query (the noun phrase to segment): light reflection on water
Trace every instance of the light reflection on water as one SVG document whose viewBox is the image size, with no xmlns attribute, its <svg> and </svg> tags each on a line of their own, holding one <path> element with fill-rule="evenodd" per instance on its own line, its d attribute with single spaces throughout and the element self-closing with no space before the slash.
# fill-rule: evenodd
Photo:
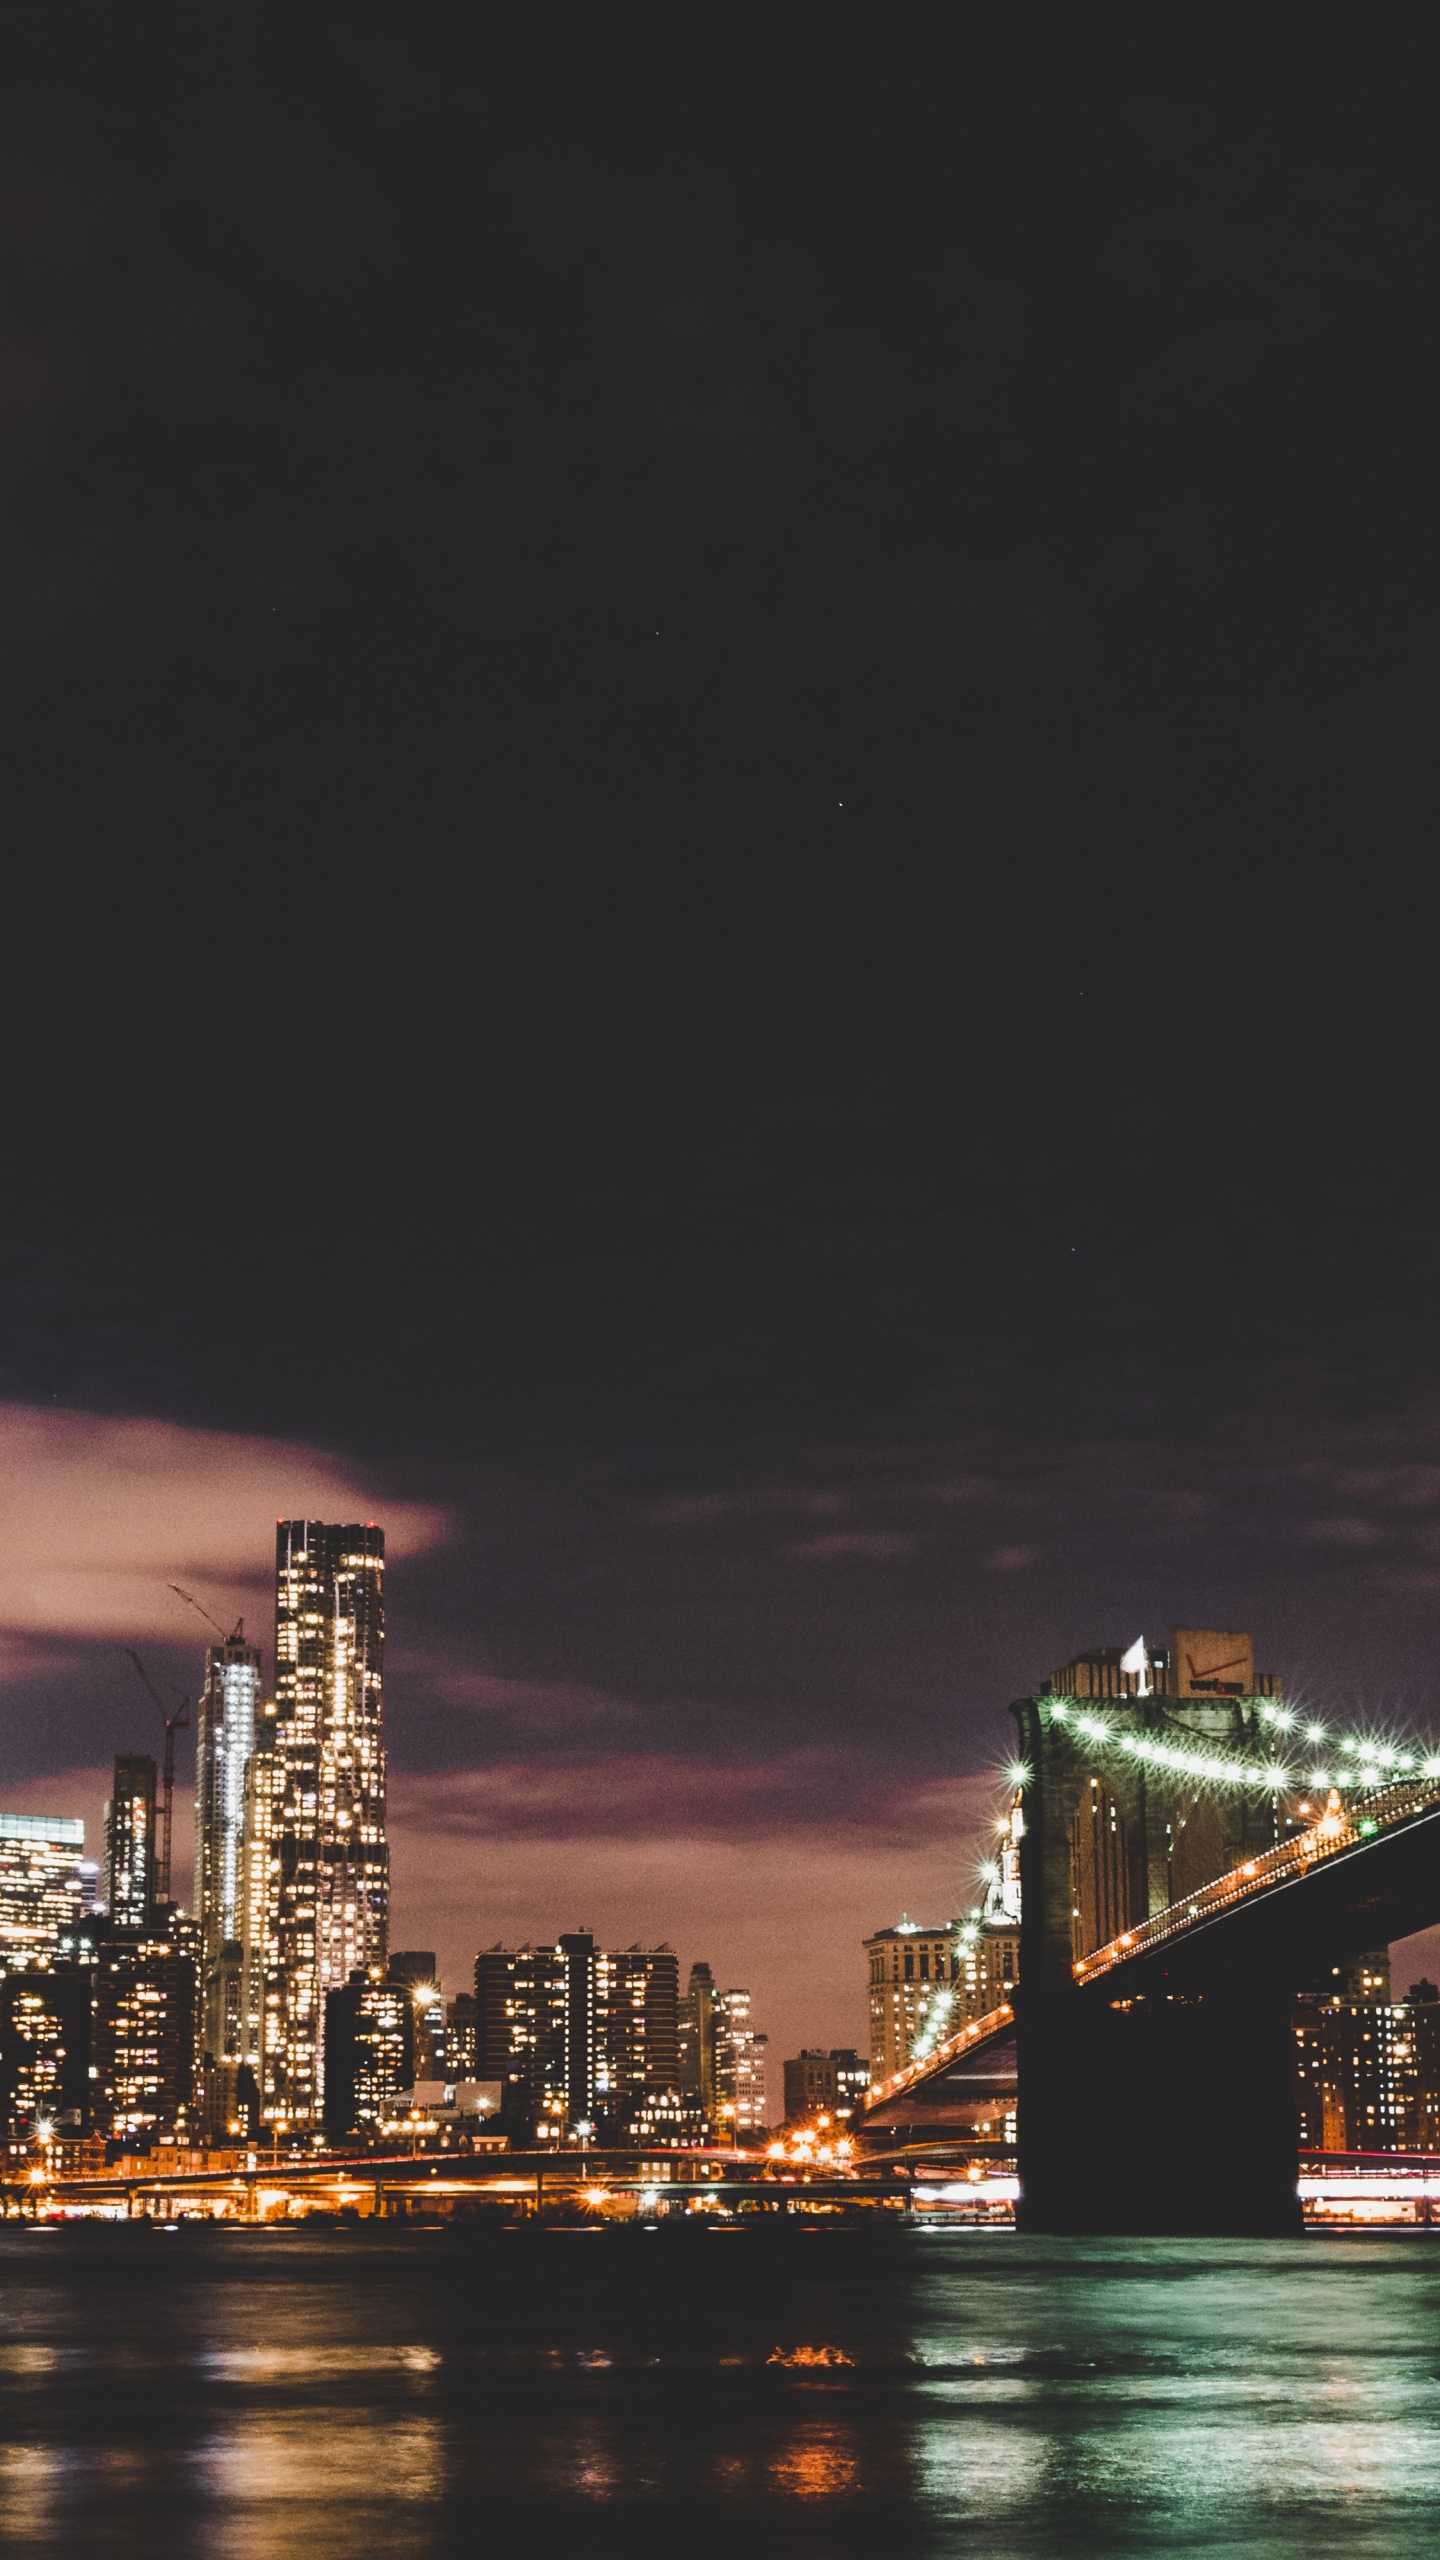
<svg viewBox="0 0 1440 2560">
<path fill-rule="evenodd" d="M 969 2560 L 1173 2553 L 1411 2560 L 1440 2548 L 1440 2252 L 1425 2235 L 1251 2244 L 1052 2241 L 894 2230 L 733 2235 L 604 2233 L 581 2250 L 564 2233 L 188 2235 L 166 2249 L 142 2233 L 69 2233 L 42 2251 L 24 2234 L 0 2237 L 0 2551 L 235 2560 L 427 2559 L 486 2547 L 681 2560 L 960 2552 Z"/>
</svg>

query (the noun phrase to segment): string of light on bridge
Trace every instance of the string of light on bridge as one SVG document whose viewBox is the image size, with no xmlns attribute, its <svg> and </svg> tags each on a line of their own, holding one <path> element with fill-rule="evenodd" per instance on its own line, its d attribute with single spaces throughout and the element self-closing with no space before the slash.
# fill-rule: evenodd
<svg viewBox="0 0 1440 2560">
<path fill-rule="evenodd" d="M 1278 1758 L 1263 1760 L 1187 1748 L 1149 1732 L 1130 1731 L 1093 1712 L 1084 1701 L 1056 1696 L 1039 1701 L 1042 1717 L 1100 1749 L 1111 1748 L 1132 1761 L 1211 1785 L 1278 1793 L 1300 1789 L 1375 1789 L 1408 1777 L 1440 1778 L 1440 1753 L 1431 1748 L 1409 1749 L 1362 1735 L 1334 1735 L 1322 1723 L 1303 1721 L 1294 1710 L 1268 1700 L 1256 1701 L 1258 1721 L 1271 1729 L 1275 1749 L 1294 1748 L 1288 1737 L 1310 1745 L 1318 1757 L 1309 1767 L 1288 1766 Z M 1020 1788 L 1028 1783 L 1032 1772 L 1018 1760 L 1006 1767 L 1006 1782 Z"/>
<path fill-rule="evenodd" d="M 1269 1700 L 1254 1701 L 1258 1721 L 1273 1734 L 1278 1749 L 1291 1734 L 1317 1752 L 1325 1747 L 1327 1764 L 1297 1770 L 1276 1759 L 1263 1760 L 1185 1748 L 1149 1732 L 1126 1731 L 1075 1698 L 1052 1696 L 1038 1701 L 1042 1718 L 1069 1730 L 1092 1747 L 1115 1750 L 1133 1762 L 1205 1784 L 1276 1793 L 1311 1791 L 1372 1791 L 1411 1777 L 1440 1780 L 1440 1751 L 1408 1748 L 1362 1735 L 1336 1735 L 1317 1721 L 1304 1721 L 1295 1710 Z M 957 2000 L 953 1987 L 937 1983 L 924 2007 L 910 2055 L 914 2061 L 927 2060 L 947 2036 Z M 957 1922 L 954 1943 L 960 1958 L 974 1953 L 986 1914 L 978 1906 Z M 1033 1775 L 1027 1764 L 1015 1759 L 1002 1772 L 1011 1791 L 1023 1790 Z M 978 1871 L 987 1888 L 998 1884 L 1001 1870 L 994 1860 L 986 1860 Z M 1009 1832 L 1016 1813 L 997 1822 L 1000 1832 Z"/>
</svg>

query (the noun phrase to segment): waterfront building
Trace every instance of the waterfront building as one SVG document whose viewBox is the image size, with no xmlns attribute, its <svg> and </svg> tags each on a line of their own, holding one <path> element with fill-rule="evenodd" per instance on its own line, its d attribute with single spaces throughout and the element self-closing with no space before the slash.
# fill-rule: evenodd
<svg viewBox="0 0 1440 2560">
<path fill-rule="evenodd" d="M 407 1984 L 412 1992 L 417 2080 L 442 2081 L 447 2077 L 445 2009 L 434 1950 L 403 1950 L 390 1955 L 387 1975 L 392 1982 Z"/>
<path fill-rule="evenodd" d="M 497 1945 L 478 1954 L 475 1971 L 475 2076 L 499 2083 L 502 2093 L 500 2114 L 506 2130 L 517 2138 L 528 2138 L 542 2119 L 549 2124 L 564 2107 L 564 2001 L 567 1976 L 557 1946 L 528 1944 L 516 1950 Z"/>
<path fill-rule="evenodd" d="M 206 2064 L 198 2104 L 201 2139 L 206 2148 L 225 2150 L 258 2139 L 260 2128 L 259 2099 L 255 2076 L 249 2064 L 232 2061 Z"/>
<path fill-rule="evenodd" d="M 193 2108 L 197 2012 L 197 1930 L 170 1907 L 138 1931 L 112 1924 L 97 1946 L 92 2021 L 92 2118 L 95 2131 L 109 2139 L 128 2141 L 185 2132 Z"/>
<path fill-rule="evenodd" d="M 708 1962 L 695 1961 L 690 1968 L 686 1992 L 680 2004 L 677 2035 L 677 2066 L 679 2086 L 698 2095 L 705 2115 L 713 2121 L 716 2116 L 715 2056 L 716 2052 L 716 1996 L 713 1972 Z"/>
<path fill-rule="evenodd" d="M 941 2033 L 951 2033 L 1010 2001 L 1019 1977 L 1020 1923 L 972 1914 L 954 1924 L 953 1948 L 952 1999 Z"/>
<path fill-rule="evenodd" d="M 766 2091 L 766 2035 L 753 2029 L 750 1991 L 742 1987 L 721 1991 L 716 2000 L 716 2116 L 721 2131 L 737 2138 L 763 2130 L 767 2120 Z"/>
<path fill-rule="evenodd" d="M 441 2076 L 448 2082 L 469 2082 L 476 2078 L 476 2002 L 472 1993 L 460 1993 L 444 2004 L 444 2068 Z"/>
<path fill-rule="evenodd" d="M 384 1538 L 378 1526 L 286 1520 L 277 1525 L 273 1800 L 262 1809 L 269 1836 L 264 1862 L 267 1904 L 251 1927 L 259 1948 L 261 2101 L 265 2120 L 297 2127 L 319 2124 L 323 2110 L 325 2004 L 329 1993 L 386 1967 L 388 1931 L 388 1860 L 382 1727 Z"/>
<path fill-rule="evenodd" d="M 252 1755 L 245 1773 L 242 1808 L 240 1889 L 242 2056 L 255 2074 L 265 2118 L 276 2116 L 276 2093 L 283 2085 L 286 2018 L 283 1980 L 280 1967 L 279 1818 L 284 1793 L 285 1763 L 277 1741 L 278 1720 L 274 1701 L 262 1701 Z"/>
<path fill-rule="evenodd" d="M 1301 2003 L 1295 2017 L 1296 2083 L 1301 2149 L 1342 2152 L 1440 2151 L 1440 1999 L 1414 1996 L 1407 2000 L 1308 2000 Z M 1414 1990 L 1429 1994 L 1431 1986 L 1423 1983 Z"/>
<path fill-rule="evenodd" d="M 870 2067 L 872 2082 L 883 2082 L 908 2065 L 918 2043 L 952 2031 L 952 1987 L 958 1975 L 957 1924 L 928 1928 L 905 1917 L 893 1926 L 875 1931 L 864 1943 L 867 1962 L 870 2027 Z"/>
<path fill-rule="evenodd" d="M 652 2092 L 677 2089 L 678 1962 L 671 1948 L 599 1949 L 589 1931 L 565 1932 L 553 1946 L 483 1950 L 477 1959 L 473 2025 L 475 2074 L 501 2084 L 506 2127 L 523 2139 L 534 2133 L 549 2140 L 587 2124 L 599 2139 L 611 2139 L 638 2102 Z"/>
<path fill-rule="evenodd" d="M 228 1639 L 208 1648 L 197 1722 L 195 1871 L 197 1914 L 202 1936 L 203 2047 L 215 2062 L 247 2059 L 243 1961 L 245 1775 L 255 1749 L 261 1713 L 262 1671 L 259 1649 L 245 1641 L 243 1619 Z"/>
<path fill-rule="evenodd" d="M 822 2112 L 838 2122 L 848 2121 L 856 2106 L 864 2101 L 869 2085 L 869 2068 L 854 2048 L 809 2048 L 783 2062 L 785 2122 L 794 2125 Z"/>
<path fill-rule="evenodd" d="M 596 2114 L 615 2124 L 647 2093 L 676 2090 L 678 2075 L 678 1959 L 668 1944 L 652 1950 L 637 1944 L 623 1951 L 597 1951 L 595 1973 L 597 2059 L 595 2095 Z"/>
<path fill-rule="evenodd" d="M 95 1897 L 96 1869 L 83 1860 L 84 1822 L 78 1818 L 0 1812 L 0 1965 L 13 1966 L 49 1957 L 63 1936 L 83 1929 Z"/>
<path fill-rule="evenodd" d="M 673 2150 L 697 2148 L 711 2140 L 713 2129 L 696 2091 L 666 2087 L 641 2091 L 621 2104 L 614 2119 L 614 2139 L 624 2147 L 648 2150 Z"/>
<path fill-rule="evenodd" d="M 415 2005 L 411 1984 L 356 1970 L 346 1985 L 330 1990 L 326 1996 L 324 2129 L 332 2142 L 354 2134 L 372 2136 L 396 2113 L 402 2093 L 413 2089 L 416 2080 Z"/>
<path fill-rule="evenodd" d="M 156 1762 L 149 1755 L 129 1754 L 115 1758 L 112 1795 L 105 1808 L 106 1858 L 106 1900 L 113 1924 L 138 1930 L 148 1925 L 154 1909 L 156 1890 Z"/>
<path fill-rule="evenodd" d="M 0 1980 L 0 2123 L 9 2139 L 25 2139 L 44 2124 L 78 2137 L 89 2130 L 92 1974 L 88 1967 L 58 1964 L 48 1967 L 27 1967 Z"/>
</svg>

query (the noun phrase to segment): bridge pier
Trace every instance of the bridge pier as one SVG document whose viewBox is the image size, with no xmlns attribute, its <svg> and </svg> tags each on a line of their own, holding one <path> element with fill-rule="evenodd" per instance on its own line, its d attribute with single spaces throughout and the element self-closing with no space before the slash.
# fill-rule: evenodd
<svg viewBox="0 0 1440 2560">
<path fill-rule="evenodd" d="M 1290 1991 L 1251 1986 L 1148 1992 L 1117 2007 L 1065 1987 L 1033 2001 L 1022 1985 L 1018 2003 L 1020 2228 L 1051 2233 L 1290 2236 L 1303 2229 L 1296 2187 L 1298 2145 Z"/>
</svg>

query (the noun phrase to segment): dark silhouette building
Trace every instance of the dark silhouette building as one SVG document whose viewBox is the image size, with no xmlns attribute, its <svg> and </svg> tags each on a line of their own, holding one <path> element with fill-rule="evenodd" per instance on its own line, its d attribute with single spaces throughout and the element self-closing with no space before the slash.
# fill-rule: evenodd
<svg viewBox="0 0 1440 2560">
<path fill-rule="evenodd" d="M 698 2096 L 707 2119 L 713 2122 L 716 2115 L 716 2060 L 717 2044 L 716 1991 L 713 1973 L 708 1962 L 696 1961 L 690 1968 L 686 1991 L 679 2005 L 677 2029 L 677 2078 L 679 2087 Z"/>
<path fill-rule="evenodd" d="M 16 1972 L 0 1981 L 0 2121 L 10 2139 L 23 2139 L 45 2124 L 67 2134 L 84 2134 L 90 2130 L 92 1970 L 86 1966 L 59 1965 Z"/>
<path fill-rule="evenodd" d="M 799 2123 L 821 2112 L 840 2122 L 848 2120 L 869 2089 L 869 2066 L 853 2048 L 838 2049 L 803 2049 L 799 2056 L 786 2059 L 783 2065 L 786 2124 Z"/>
<path fill-rule="evenodd" d="M 157 1888 L 156 1867 L 156 1762 L 148 1755 L 121 1755 L 115 1759 L 112 1795 L 105 1809 L 106 1855 L 106 1897 L 111 1920 L 117 1927 L 144 1929 L 152 1916 Z"/>
<path fill-rule="evenodd" d="M 109 1928 L 98 1941 L 94 1971 L 92 2129 L 120 2143 L 146 2142 L 159 2135 L 180 2137 L 191 2129 L 195 2090 L 197 1975 L 193 1933 L 171 1909 L 155 1915 L 148 1929 Z"/>
<path fill-rule="evenodd" d="M 474 2028 L 475 2077 L 502 2085 L 502 2120 L 517 2138 L 556 2139 L 585 2125 L 601 2140 L 617 2139 L 639 2100 L 678 2086 L 678 1960 L 671 1948 L 598 1949 L 590 1932 L 565 1933 L 554 1946 L 485 1949 L 477 1959 Z"/>
<path fill-rule="evenodd" d="M 325 2133 L 332 2142 L 357 2134 L 371 2137 L 394 2112 L 399 2096 L 415 2084 L 415 2005 L 411 1985 L 355 1970 L 348 1983 L 327 1995 L 325 2034 Z"/>
</svg>

